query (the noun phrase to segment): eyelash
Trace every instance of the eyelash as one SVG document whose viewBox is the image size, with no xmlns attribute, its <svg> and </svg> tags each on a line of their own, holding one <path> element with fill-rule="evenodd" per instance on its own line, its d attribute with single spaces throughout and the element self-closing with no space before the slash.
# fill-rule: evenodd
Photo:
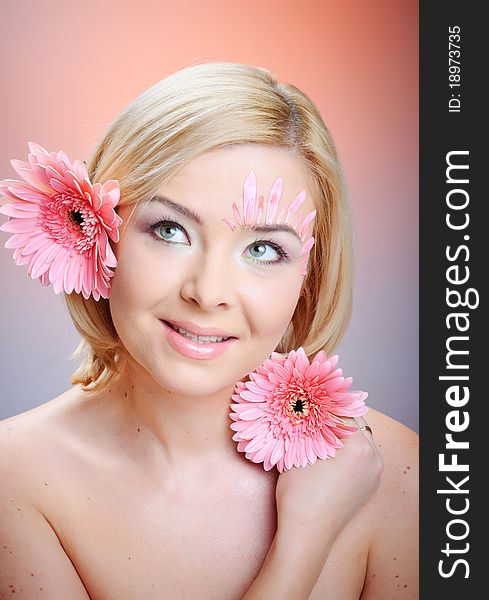
<svg viewBox="0 0 489 600">
<path fill-rule="evenodd" d="M 290 257 L 286 251 L 282 247 L 282 246 L 272 239 L 266 240 L 257 239 L 248 246 L 249 247 L 259 243 L 262 243 L 271 247 L 276 251 L 280 258 L 276 260 L 260 260 L 250 257 L 250 260 L 255 263 L 271 265 L 289 261 Z M 160 242 L 163 242 L 170 245 L 176 243 L 164 239 L 156 234 L 156 230 L 163 225 L 167 224 L 168 225 L 173 226 L 179 229 L 187 235 L 184 228 L 178 223 L 169 218 L 164 218 L 149 226 L 149 229 L 153 238 Z"/>
</svg>

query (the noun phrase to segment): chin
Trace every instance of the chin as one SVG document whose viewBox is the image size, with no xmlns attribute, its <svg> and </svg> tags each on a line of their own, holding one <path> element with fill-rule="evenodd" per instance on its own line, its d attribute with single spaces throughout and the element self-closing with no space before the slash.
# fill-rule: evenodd
<svg viewBox="0 0 489 600">
<path fill-rule="evenodd" d="M 187 369 L 183 367 L 173 371 L 170 379 L 167 373 L 149 373 L 152 377 L 155 383 L 164 390 L 166 390 L 172 394 L 187 397 L 208 397 L 217 394 L 223 390 L 227 391 L 232 394 L 238 378 L 229 380 L 220 379 L 212 369 L 206 373 L 198 372 L 191 368 Z"/>
</svg>

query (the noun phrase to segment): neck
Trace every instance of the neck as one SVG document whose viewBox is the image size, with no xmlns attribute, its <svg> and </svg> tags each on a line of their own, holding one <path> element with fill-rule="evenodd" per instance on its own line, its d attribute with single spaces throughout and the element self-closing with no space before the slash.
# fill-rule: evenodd
<svg viewBox="0 0 489 600">
<path fill-rule="evenodd" d="M 210 463 L 222 461 L 223 457 L 233 458 L 237 456 L 236 442 L 232 441 L 233 430 L 229 427 L 232 422 L 229 416 L 231 396 L 234 392 L 234 384 L 216 392 L 209 396 L 189 396 L 178 394 L 163 388 L 147 373 L 138 366 L 130 365 L 124 374 L 111 389 L 110 397 L 120 404 L 120 409 L 130 437 L 144 439 L 145 446 L 149 442 L 158 455 L 162 455 L 167 464 L 171 467 L 179 468 L 183 465 L 201 464 L 206 461 Z"/>
</svg>

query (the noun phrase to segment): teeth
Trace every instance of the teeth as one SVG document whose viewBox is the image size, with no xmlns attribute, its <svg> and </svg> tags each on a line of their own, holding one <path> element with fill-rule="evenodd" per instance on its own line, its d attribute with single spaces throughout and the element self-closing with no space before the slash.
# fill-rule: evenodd
<svg viewBox="0 0 489 600">
<path fill-rule="evenodd" d="M 196 343 L 204 344 L 208 343 L 212 343 L 221 342 L 229 339 L 225 337 L 209 336 L 198 336 L 180 328 L 172 327 L 182 335 L 190 339 Z"/>
</svg>

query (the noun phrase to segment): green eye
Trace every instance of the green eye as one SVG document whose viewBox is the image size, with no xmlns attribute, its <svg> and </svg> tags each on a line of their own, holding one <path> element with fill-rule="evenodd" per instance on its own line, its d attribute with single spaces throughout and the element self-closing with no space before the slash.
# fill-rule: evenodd
<svg viewBox="0 0 489 600">
<path fill-rule="evenodd" d="M 169 220 L 162 220 L 149 227 L 154 238 L 158 240 L 178 244 L 188 244 L 188 239 L 184 230 L 179 224 Z"/>
<path fill-rule="evenodd" d="M 164 225 L 166 226 L 162 226 L 158 227 L 158 232 L 163 238 L 168 239 L 169 239 L 175 235 L 177 231 L 178 231 L 176 227 L 172 225 Z"/>
<path fill-rule="evenodd" d="M 277 242 L 270 240 L 257 240 L 247 247 L 243 256 L 252 262 L 261 265 L 270 265 L 279 264 L 283 262 L 289 262 L 290 258 L 286 251 Z M 163 219 L 149 226 L 149 230 L 152 236 L 156 241 L 166 243 L 172 245 L 191 245 L 188 236 L 184 228 L 176 222 L 170 219 Z"/>
<path fill-rule="evenodd" d="M 250 252 L 252 256 L 261 258 L 266 252 L 266 245 L 261 243 L 254 243 L 250 248 Z"/>
<path fill-rule="evenodd" d="M 260 241 L 256 241 L 247 248 L 249 255 L 244 255 L 253 262 L 261 264 L 276 264 L 283 262 L 284 260 L 288 260 L 288 256 L 284 250 L 277 244 L 270 242 Z"/>
</svg>

